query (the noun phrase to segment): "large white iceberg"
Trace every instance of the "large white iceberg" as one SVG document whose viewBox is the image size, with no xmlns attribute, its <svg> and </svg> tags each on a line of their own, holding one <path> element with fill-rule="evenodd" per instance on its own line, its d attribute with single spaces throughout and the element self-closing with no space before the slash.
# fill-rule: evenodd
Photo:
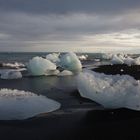
<svg viewBox="0 0 140 140">
<path fill-rule="evenodd" d="M 28 64 L 27 67 L 28 70 L 31 74 L 36 76 L 45 75 L 47 71 L 52 70 L 56 70 L 56 65 L 50 61 L 41 57 L 35 57 L 31 59 Z"/>
<path fill-rule="evenodd" d="M 20 71 L 14 70 L 8 70 L 10 71 L 6 71 L 2 73 L 1 74 L 1 79 L 18 79 L 22 78 L 22 75 Z"/>
<path fill-rule="evenodd" d="M 76 54 L 72 52 L 68 52 L 70 53 L 67 53 L 61 56 L 60 61 L 60 63 L 61 67 L 62 67 L 67 70 L 74 72 L 80 72 L 82 69 L 82 65 L 80 61 L 76 55 Z"/>
<path fill-rule="evenodd" d="M 22 91 L 14 89 L 15 90 L 9 89 L 1 89 L 0 92 L 0 120 L 17 120 L 26 119 L 42 113 L 44 113 L 51 112 L 60 108 L 60 104 L 57 102 L 47 98 L 47 97 L 39 95 L 39 96 L 33 93 L 29 92 Z"/>
<path fill-rule="evenodd" d="M 101 74 L 88 70 L 87 70 L 82 73 L 79 74 L 77 78 L 77 86 L 81 96 L 88 98 L 102 105 L 106 108 L 119 108 L 123 107 L 128 108 L 135 110 L 140 110 L 140 82 L 136 80 L 132 77 L 127 75 L 109 75 Z"/>
</svg>

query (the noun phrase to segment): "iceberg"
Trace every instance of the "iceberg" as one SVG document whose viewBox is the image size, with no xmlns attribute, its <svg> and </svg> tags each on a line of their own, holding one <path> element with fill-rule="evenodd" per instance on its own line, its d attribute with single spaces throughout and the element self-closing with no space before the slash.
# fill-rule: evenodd
<svg viewBox="0 0 140 140">
<path fill-rule="evenodd" d="M 135 60 L 133 59 L 134 58 L 128 57 L 124 59 L 124 64 L 128 65 L 129 66 L 134 65 L 135 64 Z"/>
<path fill-rule="evenodd" d="M 6 71 L 2 73 L 1 74 L 1 79 L 18 79 L 22 78 L 22 75 L 20 71 L 15 71 L 17 70 L 13 71 L 15 70 L 8 70 L 10 71 Z"/>
<path fill-rule="evenodd" d="M 88 56 L 87 53 L 86 55 L 82 55 L 78 56 L 79 60 L 87 60 Z"/>
<path fill-rule="evenodd" d="M 101 74 L 94 72 L 90 70 L 85 70 L 78 75 L 77 80 L 77 87 L 82 97 L 88 98 L 102 105 L 106 108 L 122 108 L 122 107 L 131 109 L 136 110 L 140 110 L 140 82 L 136 80 L 132 77 L 127 75 L 109 75 Z"/>
<path fill-rule="evenodd" d="M 103 59 L 108 60 L 112 59 L 113 55 L 114 54 L 108 53 L 103 53 L 101 57 Z"/>
<path fill-rule="evenodd" d="M 70 53 L 67 53 L 61 56 L 60 61 L 60 63 L 61 67 L 67 70 L 71 71 L 75 73 L 80 72 L 82 69 L 82 65 L 80 61 L 76 55 L 76 54 L 72 52 L 68 52 Z"/>
<path fill-rule="evenodd" d="M 48 76 L 57 76 L 60 72 L 60 71 L 56 69 L 57 70 L 50 70 L 46 71 L 45 75 Z"/>
<path fill-rule="evenodd" d="M 60 108 L 60 103 L 59 103 L 44 96 L 34 94 L 34 93 L 26 91 L 23 91 L 15 89 L 1 89 L 0 92 L 0 120 L 20 120 L 25 119 L 38 115 L 38 114 L 51 112 Z"/>
<path fill-rule="evenodd" d="M 121 56 L 113 55 L 111 61 L 112 64 L 123 64 L 124 62 L 123 57 Z"/>
<path fill-rule="evenodd" d="M 134 59 L 134 64 L 136 65 L 140 65 L 140 57 L 138 57 Z"/>
<path fill-rule="evenodd" d="M 74 74 L 72 72 L 67 70 L 63 70 L 62 72 L 57 75 L 60 76 L 70 76 Z"/>
<path fill-rule="evenodd" d="M 60 62 L 60 61 L 59 57 L 60 53 L 51 53 L 53 54 L 48 54 L 46 57 L 46 59 L 52 61 L 50 62 L 56 63 Z"/>
<path fill-rule="evenodd" d="M 125 64 L 129 66 L 134 65 L 140 65 L 140 57 L 133 59 L 135 58 L 132 58 L 129 56 L 125 54 L 116 54 L 112 55 L 111 63 L 114 64 Z"/>
<path fill-rule="evenodd" d="M 39 56 L 32 58 L 29 62 L 27 66 L 28 71 L 32 74 L 31 75 L 37 76 L 44 75 L 45 75 L 47 71 L 52 70 L 56 70 L 56 65 L 50 61 L 41 57 L 37 57 Z"/>
</svg>

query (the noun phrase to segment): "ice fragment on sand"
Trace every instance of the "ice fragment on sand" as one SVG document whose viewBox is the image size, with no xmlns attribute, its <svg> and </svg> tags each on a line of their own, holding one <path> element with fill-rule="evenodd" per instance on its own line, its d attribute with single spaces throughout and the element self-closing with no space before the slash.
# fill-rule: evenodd
<svg viewBox="0 0 140 140">
<path fill-rule="evenodd" d="M 79 74 L 77 80 L 77 86 L 81 96 L 88 98 L 102 105 L 107 108 L 119 108 L 123 107 L 132 109 L 136 110 L 140 110 L 140 83 L 132 77 L 127 75 L 109 75 L 101 74 L 88 70 L 81 73 Z"/>
<path fill-rule="evenodd" d="M 39 114 L 44 113 L 50 112 L 60 108 L 60 104 L 57 102 L 47 98 L 47 97 L 39 95 L 34 94 L 34 93 L 18 90 L 14 89 L 15 90 L 9 89 L 1 89 L 0 92 L 0 120 L 19 120 L 29 118 Z"/>
</svg>

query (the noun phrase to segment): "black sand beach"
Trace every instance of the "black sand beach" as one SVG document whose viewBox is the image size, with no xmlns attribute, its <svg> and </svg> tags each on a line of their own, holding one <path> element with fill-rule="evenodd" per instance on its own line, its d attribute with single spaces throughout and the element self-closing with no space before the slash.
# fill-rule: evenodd
<svg viewBox="0 0 140 140">
<path fill-rule="evenodd" d="M 106 74 L 110 75 L 114 75 L 118 74 L 123 75 L 129 75 L 135 78 L 136 80 L 140 80 L 140 65 L 133 65 L 129 66 L 124 64 L 117 64 L 113 65 L 102 65 L 98 67 L 93 69 L 93 71 Z"/>
<path fill-rule="evenodd" d="M 0 130 L 1 138 L 5 140 L 15 139 L 16 140 L 20 139 L 21 140 L 29 139 L 36 140 L 54 140 L 58 139 L 67 140 L 65 139 L 71 140 L 75 139 L 78 140 L 83 139 L 87 140 L 110 139 L 131 139 L 135 140 L 140 138 L 139 132 L 140 126 L 140 113 L 138 112 L 125 109 L 120 109 L 116 110 L 86 110 L 67 112 L 64 113 L 62 110 L 56 111 L 55 113 L 45 114 L 42 116 L 22 121 L 0 121 Z"/>
<path fill-rule="evenodd" d="M 55 140 L 59 139 L 64 140 L 78 140 L 85 139 L 83 140 L 114 139 L 118 139 L 116 140 L 123 139 L 139 139 L 140 137 L 139 133 L 140 125 L 140 111 L 134 111 L 127 109 L 121 109 L 107 110 L 102 107 L 94 102 L 80 97 L 80 96 L 77 90 L 75 90 L 75 77 L 71 76 L 67 77 L 59 77 L 56 81 L 56 77 L 25 77 L 21 79 L 17 80 L 0 80 L 0 88 L 13 88 L 11 89 L 17 88 L 20 90 L 25 90 L 35 92 L 35 93 L 44 95 L 61 103 L 61 108 L 58 110 L 51 113 L 45 114 L 41 114 L 35 117 L 25 120 L 19 121 L 15 120 L 11 121 L 0 121 L 0 135 L 2 140 L 12 140 L 10 139 L 19 140 L 51 140 Z M 110 71 L 108 73 L 114 71 L 114 67 L 122 69 L 127 69 L 130 74 L 131 72 L 131 66 L 130 70 L 124 66 L 100 66 L 105 68 L 102 72 Z M 134 72 L 138 71 L 137 67 L 133 67 Z M 97 68 L 96 71 L 100 71 L 100 68 Z"/>
</svg>

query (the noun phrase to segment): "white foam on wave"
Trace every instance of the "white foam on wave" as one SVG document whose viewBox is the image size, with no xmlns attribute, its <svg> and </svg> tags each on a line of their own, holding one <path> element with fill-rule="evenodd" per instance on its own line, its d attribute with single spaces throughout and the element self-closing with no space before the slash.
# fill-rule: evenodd
<svg viewBox="0 0 140 140">
<path fill-rule="evenodd" d="M 77 87 L 79 91 L 81 96 L 88 98 L 102 105 L 106 108 L 119 108 L 123 107 L 128 108 L 135 110 L 140 110 L 140 82 L 136 80 L 132 77 L 127 75 L 109 75 L 101 74 L 88 70 L 87 70 L 82 73 L 79 74 L 77 80 Z"/>
<path fill-rule="evenodd" d="M 17 120 L 26 119 L 42 113 L 44 113 L 51 112 L 60 108 L 60 104 L 57 102 L 46 97 L 41 95 L 37 95 L 31 92 L 23 91 L 15 89 L 14 90 L 10 89 L 1 89 L 0 92 L 0 120 Z"/>
<path fill-rule="evenodd" d="M 25 67 L 26 66 L 22 63 L 16 62 L 12 63 L 3 63 L 2 65 L 5 67 L 17 68 L 21 67 Z"/>
</svg>

